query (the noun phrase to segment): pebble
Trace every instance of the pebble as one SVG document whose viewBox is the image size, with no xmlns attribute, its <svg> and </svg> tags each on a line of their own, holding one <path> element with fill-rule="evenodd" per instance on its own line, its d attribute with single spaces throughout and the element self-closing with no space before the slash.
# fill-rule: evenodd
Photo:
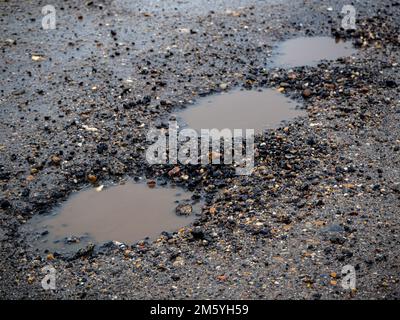
<svg viewBox="0 0 400 320">
<path fill-rule="evenodd" d="M 156 184 L 156 181 L 154 180 L 151 180 L 147 181 L 147 186 L 150 188 L 155 188 Z"/>
<path fill-rule="evenodd" d="M 202 227 L 195 227 L 191 232 L 192 235 L 194 239 L 198 239 L 200 240 L 204 239 L 205 234 L 204 233 L 202 229 L 200 228 Z"/>
<path fill-rule="evenodd" d="M 89 182 L 94 183 L 96 183 L 97 179 L 97 178 L 96 176 L 92 174 L 88 174 L 87 178 Z"/>
<path fill-rule="evenodd" d="M 50 254 L 47 255 L 46 259 L 49 261 L 51 261 L 55 259 L 54 255 L 50 253 Z"/>
<path fill-rule="evenodd" d="M 51 157 L 51 162 L 53 165 L 58 166 L 60 164 L 61 160 L 62 159 L 58 156 L 55 155 Z"/>
<path fill-rule="evenodd" d="M 192 206 L 189 204 L 180 204 L 176 207 L 175 211 L 178 216 L 187 216 L 191 214 L 193 210 Z"/>
<path fill-rule="evenodd" d="M 346 238 L 343 237 L 338 235 L 331 235 L 329 239 L 331 243 L 336 244 L 342 245 L 343 244 L 346 242 Z"/>
<path fill-rule="evenodd" d="M 31 57 L 32 61 L 39 62 L 46 60 L 46 58 L 42 55 L 37 54 L 33 54 Z"/>
<path fill-rule="evenodd" d="M 108 145 L 105 143 L 99 143 L 96 148 L 97 149 L 97 153 L 99 154 L 103 154 L 104 152 L 108 150 Z"/>
<path fill-rule="evenodd" d="M 170 176 L 174 176 L 177 175 L 180 171 L 180 167 L 178 166 L 175 167 L 168 172 L 169 177 Z"/>
<path fill-rule="evenodd" d="M 181 257 L 180 256 L 176 257 L 176 258 L 172 264 L 175 267 L 181 267 L 185 265 L 185 260 Z"/>
<path fill-rule="evenodd" d="M 7 209 L 11 207 L 11 203 L 7 200 L 2 200 L 0 205 L 2 209 Z"/>
<path fill-rule="evenodd" d="M 302 94 L 304 98 L 308 98 L 312 95 L 312 91 L 308 88 L 304 90 Z"/>
</svg>

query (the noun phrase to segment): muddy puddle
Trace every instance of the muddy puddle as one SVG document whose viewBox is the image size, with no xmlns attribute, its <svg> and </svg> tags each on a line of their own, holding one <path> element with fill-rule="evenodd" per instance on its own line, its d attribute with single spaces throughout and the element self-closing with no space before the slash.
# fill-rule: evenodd
<svg viewBox="0 0 400 320">
<path fill-rule="evenodd" d="M 278 46 L 272 57 L 272 66 L 286 68 L 302 66 L 314 66 L 324 60 L 335 60 L 341 57 L 349 56 L 355 53 L 356 51 L 351 42 L 346 42 L 334 38 L 321 36 L 319 37 L 299 37 L 285 41 Z"/>
<path fill-rule="evenodd" d="M 157 186 L 151 189 L 145 184 L 128 182 L 122 185 L 114 186 L 101 190 L 93 188 L 82 191 L 72 195 L 68 200 L 50 214 L 35 216 L 28 223 L 27 229 L 35 235 L 32 245 L 42 251 L 46 250 L 62 253 L 68 253 L 84 247 L 89 243 L 101 244 L 111 241 L 115 241 L 132 244 L 148 237 L 153 240 L 164 231 L 173 232 L 195 220 L 196 214 L 200 214 L 201 204 L 192 200 L 192 194 L 177 188 Z"/>
<path fill-rule="evenodd" d="M 271 129 L 279 127 L 285 121 L 289 121 L 299 116 L 305 115 L 305 111 L 298 108 L 298 103 L 286 97 L 274 89 L 266 89 L 261 91 L 235 90 L 210 97 L 200 99 L 199 102 L 178 113 L 177 117 L 186 127 L 194 129 L 199 132 L 202 129 L 248 129 L 253 129 L 256 134 L 263 133 L 264 129 Z"/>
</svg>

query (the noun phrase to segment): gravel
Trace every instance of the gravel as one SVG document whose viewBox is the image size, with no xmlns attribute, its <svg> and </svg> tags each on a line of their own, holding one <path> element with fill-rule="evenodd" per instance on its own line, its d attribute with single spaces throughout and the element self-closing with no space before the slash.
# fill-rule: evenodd
<svg viewBox="0 0 400 320">
<path fill-rule="evenodd" d="M 45 31 L 41 29 L 40 7 L 48 4 L 40 1 L 35 4 L 13 0 L 0 3 L 1 38 L 0 145 L 0 253 L 0 299 L 214 299 L 400 299 L 399 225 L 399 161 L 400 133 L 399 68 L 399 3 L 395 1 L 364 1 L 356 4 L 358 29 L 350 33 L 340 29 L 342 0 L 330 9 L 319 1 L 214 1 L 155 3 L 151 1 L 98 1 L 85 5 L 80 1 L 53 1 L 57 14 L 57 29 Z M 54 252 L 40 252 L 31 245 L 31 233 L 23 226 L 30 217 L 47 212 L 74 192 L 87 187 L 116 183 L 129 178 L 171 183 L 192 191 L 205 201 L 201 216 L 192 224 L 173 233 L 164 232 L 154 243 L 146 240 L 131 244 L 112 242 L 80 249 L 74 256 L 66 257 Z M 236 176 L 231 165 L 147 165 L 144 156 L 147 145 L 146 132 L 151 126 L 165 121 L 196 99 L 236 87 L 251 89 L 274 88 L 303 104 L 308 116 L 256 137 L 255 171 L 251 176 Z M 276 44 L 293 36 L 330 35 L 351 41 L 359 48 L 357 54 L 314 66 L 289 69 L 269 68 L 268 61 Z M 43 267 L 51 264 L 57 271 L 57 290 L 42 290 Z M 355 290 L 345 290 L 340 284 L 344 265 L 354 266 L 357 278 Z"/>
</svg>

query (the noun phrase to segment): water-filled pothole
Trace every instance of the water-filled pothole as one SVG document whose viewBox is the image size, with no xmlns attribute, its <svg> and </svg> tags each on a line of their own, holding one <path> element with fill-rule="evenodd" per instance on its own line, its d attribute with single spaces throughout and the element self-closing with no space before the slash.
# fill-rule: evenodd
<svg viewBox="0 0 400 320">
<path fill-rule="evenodd" d="M 37 236 L 33 241 L 34 246 L 42 250 L 49 250 L 61 253 L 68 253 L 84 247 L 90 242 L 100 244 L 110 241 L 117 241 L 131 244 L 148 237 L 152 239 L 159 236 L 163 231 L 172 232 L 193 222 L 197 213 L 201 211 L 201 203 L 192 200 L 192 194 L 172 187 L 158 187 L 150 188 L 144 184 L 129 182 L 122 185 L 115 186 L 99 191 L 93 188 L 79 192 L 73 195 L 50 215 L 35 216 L 28 222 L 28 229 Z"/>
<path fill-rule="evenodd" d="M 287 67 L 310 66 L 315 66 L 323 60 L 335 60 L 341 57 L 349 56 L 355 53 L 356 51 L 351 42 L 347 42 L 329 37 L 320 36 L 316 37 L 299 37 L 285 41 L 279 45 L 272 58 L 272 66 L 287 68 Z"/>
<path fill-rule="evenodd" d="M 279 127 L 283 121 L 289 121 L 299 116 L 305 115 L 305 111 L 296 107 L 296 102 L 286 97 L 275 89 L 267 89 L 260 91 L 236 90 L 210 97 L 203 98 L 196 104 L 182 111 L 177 114 L 178 118 L 190 128 L 194 129 L 199 132 L 202 129 L 248 129 L 254 129 L 256 134 L 262 133 L 264 129 L 271 129 Z"/>
</svg>

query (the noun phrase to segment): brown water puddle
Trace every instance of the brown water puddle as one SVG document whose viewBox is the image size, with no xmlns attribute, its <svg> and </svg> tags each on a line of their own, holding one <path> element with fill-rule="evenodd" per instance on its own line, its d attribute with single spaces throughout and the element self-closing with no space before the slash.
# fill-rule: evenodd
<svg viewBox="0 0 400 320">
<path fill-rule="evenodd" d="M 75 194 L 51 215 L 33 217 L 29 223 L 34 232 L 41 235 L 35 245 L 41 249 L 55 250 L 59 252 L 66 252 L 83 247 L 90 242 L 101 244 L 110 241 L 117 241 L 132 244 L 147 237 L 154 238 L 158 237 L 162 231 L 172 232 L 194 221 L 196 213 L 200 213 L 201 207 L 199 203 L 195 204 L 191 199 L 192 194 L 170 187 L 160 187 L 150 188 L 144 184 L 128 182 L 123 185 L 115 186 L 99 191 L 93 188 Z M 194 210 L 187 216 L 178 216 L 174 211 L 179 204 L 190 204 Z"/>
<path fill-rule="evenodd" d="M 278 47 L 272 58 L 272 65 L 278 67 L 315 66 L 323 60 L 335 60 L 341 57 L 349 56 L 355 53 L 356 51 L 351 42 L 346 42 L 329 37 L 300 37 L 285 41 Z"/>
<path fill-rule="evenodd" d="M 305 111 L 296 108 L 296 102 L 286 97 L 274 89 L 266 89 L 262 91 L 233 90 L 234 91 L 217 95 L 212 97 L 202 98 L 197 104 L 182 111 L 177 114 L 178 118 L 190 128 L 200 131 L 200 129 L 242 129 L 254 129 L 255 133 L 262 133 L 264 129 L 277 128 L 284 121 L 292 120 L 296 117 L 305 115 Z"/>
</svg>

